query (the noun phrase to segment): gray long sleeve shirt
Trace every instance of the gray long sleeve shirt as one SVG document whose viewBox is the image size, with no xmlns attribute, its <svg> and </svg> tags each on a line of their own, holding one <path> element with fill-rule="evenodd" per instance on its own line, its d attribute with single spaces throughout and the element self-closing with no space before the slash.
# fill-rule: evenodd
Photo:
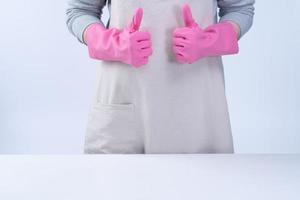
<svg viewBox="0 0 300 200">
<path fill-rule="evenodd" d="M 67 20 L 66 22 L 69 30 L 79 41 L 83 43 L 83 33 L 86 27 L 91 24 L 96 22 L 103 24 L 101 20 L 102 10 L 106 4 L 108 0 L 69 0 L 67 11 L 66 9 Z M 219 10 L 220 21 L 224 21 L 228 20 L 233 21 L 240 27 L 240 38 L 249 30 L 253 23 L 254 7 L 255 0 L 216 0 L 218 4 Z"/>
</svg>

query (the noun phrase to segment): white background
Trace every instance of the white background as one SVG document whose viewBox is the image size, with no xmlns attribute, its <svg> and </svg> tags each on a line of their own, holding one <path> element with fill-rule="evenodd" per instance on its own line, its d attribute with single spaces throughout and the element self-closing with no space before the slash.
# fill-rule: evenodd
<svg viewBox="0 0 300 200">
<path fill-rule="evenodd" d="M 300 174 L 300 155 L 254 155 L 250 154 L 244 155 L 237 154 L 233 155 L 210 155 L 206 154 L 188 155 L 96 155 L 88 156 L 84 155 L 68 156 L 0 156 L 0 189 L 0 200 L 51 200 L 55 199 L 72 200 L 97 200 L 101 199 L 110 200 L 164 200 L 168 199 L 177 200 L 187 199 L 192 200 L 204 199 L 209 200 L 284 200 L 299 200 Z"/>
<path fill-rule="evenodd" d="M 0 153 L 5 154 L 19 153 L 24 154 L 77 154 L 83 152 L 83 142 L 89 106 L 94 89 L 96 62 L 89 59 L 86 47 L 78 42 L 68 31 L 65 22 L 66 1 L 58 0 L 22 0 L 20 1 L 5 1 L 1 2 L 0 23 L 1 30 L 0 45 Z M 298 0 L 278 1 L 265 0 L 256 2 L 256 13 L 253 27 L 240 41 L 240 55 L 224 57 L 227 95 L 229 106 L 236 153 L 300 153 L 300 63 L 299 59 L 300 45 L 299 33 L 300 29 L 300 19 L 298 11 L 300 4 Z M 103 19 L 107 21 L 107 11 Z"/>
</svg>

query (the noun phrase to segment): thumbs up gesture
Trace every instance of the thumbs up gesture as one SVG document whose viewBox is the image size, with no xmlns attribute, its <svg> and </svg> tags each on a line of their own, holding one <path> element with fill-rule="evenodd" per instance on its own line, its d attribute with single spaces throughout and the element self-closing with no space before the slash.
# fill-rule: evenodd
<svg viewBox="0 0 300 200">
<path fill-rule="evenodd" d="M 176 60 L 180 63 L 192 63 L 202 58 L 210 56 L 218 56 L 238 53 L 238 37 L 236 32 L 232 24 L 227 22 L 218 23 L 210 26 L 203 30 L 197 23 L 194 19 L 190 8 L 187 4 L 182 7 L 182 13 L 185 27 L 176 28 L 173 32 L 173 51 L 176 57 Z"/>
<path fill-rule="evenodd" d="M 143 12 L 142 8 L 138 8 L 136 12 L 128 26 L 122 30 L 115 28 L 106 29 L 103 25 L 99 23 L 95 23 L 86 28 L 84 35 L 84 37 L 88 47 L 90 57 L 94 59 L 104 60 L 111 61 L 119 61 L 127 64 L 137 68 L 147 64 L 149 58 L 152 54 L 151 34 L 147 31 L 139 31 L 143 16 Z"/>
</svg>

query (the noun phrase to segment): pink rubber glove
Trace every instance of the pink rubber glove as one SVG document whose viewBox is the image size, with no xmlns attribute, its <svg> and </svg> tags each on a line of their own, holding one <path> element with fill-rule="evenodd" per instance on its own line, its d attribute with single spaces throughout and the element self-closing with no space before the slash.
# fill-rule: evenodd
<svg viewBox="0 0 300 200">
<path fill-rule="evenodd" d="M 238 53 L 239 49 L 238 44 L 238 36 L 232 24 L 228 22 L 224 22 L 215 24 L 210 26 L 203 30 L 199 26 L 194 20 L 189 5 L 184 5 L 182 9 L 183 16 L 185 24 L 185 27 L 176 28 L 173 33 L 173 50 L 176 56 L 176 60 L 181 63 L 192 63 L 202 58 L 210 56 L 218 56 Z"/>
<path fill-rule="evenodd" d="M 139 30 L 143 15 L 143 11 L 142 8 L 138 8 L 133 18 L 131 23 L 125 29 L 121 30 L 114 28 L 107 29 L 99 23 L 95 23 L 89 26 L 84 33 L 84 37 L 88 47 L 90 57 L 94 59 L 104 60 L 109 61 L 119 61 L 133 66 L 134 67 L 139 67 L 148 63 L 148 59 L 151 54 L 152 56 L 152 50 L 151 37 L 149 31 L 139 31 Z"/>
</svg>

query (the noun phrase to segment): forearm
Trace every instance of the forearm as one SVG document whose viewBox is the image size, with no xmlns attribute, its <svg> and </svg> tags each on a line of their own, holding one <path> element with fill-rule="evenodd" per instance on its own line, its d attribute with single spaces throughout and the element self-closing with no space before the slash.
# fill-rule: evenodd
<svg viewBox="0 0 300 200">
<path fill-rule="evenodd" d="M 234 26 L 238 34 L 238 37 L 241 38 L 251 27 L 253 22 L 254 10 L 254 6 L 255 0 L 218 0 L 218 5 L 220 9 L 219 14 L 220 18 L 220 22 L 222 22 L 226 21 L 231 22 Z"/>
<path fill-rule="evenodd" d="M 106 0 L 69 0 L 68 3 L 68 7 L 66 11 L 66 14 L 67 18 L 66 23 L 70 32 L 81 42 L 84 43 L 84 32 L 89 25 L 95 23 L 99 23 L 103 25 L 102 21 L 101 20 L 102 10 L 106 3 Z"/>
<path fill-rule="evenodd" d="M 227 20 L 223 22 L 227 22 L 230 23 L 233 27 L 236 33 L 238 39 L 239 38 L 241 37 L 241 30 L 239 26 L 236 22 L 229 20 Z"/>
<path fill-rule="evenodd" d="M 100 22 L 90 22 L 92 23 L 87 23 L 86 27 L 83 29 L 82 36 L 82 41 L 86 46 L 87 44 L 86 33 L 89 28 L 93 26 L 93 24 L 98 23 Z M 101 21 L 100 25 L 104 27 L 105 29 L 105 27 Z"/>
</svg>

